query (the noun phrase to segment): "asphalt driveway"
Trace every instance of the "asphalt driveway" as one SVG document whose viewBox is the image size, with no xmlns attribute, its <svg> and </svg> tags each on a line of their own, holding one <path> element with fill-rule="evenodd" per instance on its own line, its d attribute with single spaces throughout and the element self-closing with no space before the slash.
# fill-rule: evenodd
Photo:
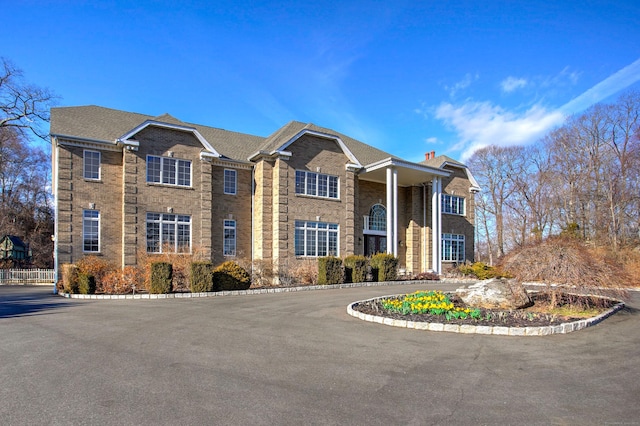
<svg viewBox="0 0 640 426">
<path fill-rule="evenodd" d="M 401 329 L 361 321 L 346 314 L 347 303 L 379 295 L 396 294 L 430 287 L 410 285 L 192 299 L 109 301 L 70 300 L 51 295 L 48 287 L 0 287 L 0 425 L 44 424 L 289 425 L 310 424 L 412 425 L 489 424 L 640 424 L 640 294 L 634 293 L 627 308 L 596 326 L 570 334 L 541 337 L 512 337 L 453 334 Z M 454 289 L 452 285 L 435 284 L 432 288 Z"/>
</svg>

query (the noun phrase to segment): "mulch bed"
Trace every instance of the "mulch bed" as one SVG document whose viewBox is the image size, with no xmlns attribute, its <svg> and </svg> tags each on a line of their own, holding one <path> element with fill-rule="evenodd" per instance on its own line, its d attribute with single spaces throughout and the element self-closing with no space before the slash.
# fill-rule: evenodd
<svg viewBox="0 0 640 426">
<path fill-rule="evenodd" d="M 382 305 L 380 299 L 353 304 L 353 310 L 366 314 L 408 321 L 474 325 L 479 326 L 530 327 L 558 325 L 564 323 L 585 319 L 585 317 L 561 316 L 542 312 L 549 301 L 549 295 L 542 293 L 534 293 L 530 295 L 534 303 L 531 307 L 515 310 L 501 310 L 481 309 L 481 319 L 468 318 L 447 320 L 443 315 L 421 314 L 403 314 L 387 311 Z M 581 303 L 585 306 L 594 306 L 594 301 L 588 297 L 571 295 L 567 296 L 563 295 L 561 303 Z M 598 298 L 597 307 L 603 311 L 613 306 L 617 302 Z M 456 295 L 450 295 L 450 299 L 456 307 L 467 307 Z"/>
</svg>

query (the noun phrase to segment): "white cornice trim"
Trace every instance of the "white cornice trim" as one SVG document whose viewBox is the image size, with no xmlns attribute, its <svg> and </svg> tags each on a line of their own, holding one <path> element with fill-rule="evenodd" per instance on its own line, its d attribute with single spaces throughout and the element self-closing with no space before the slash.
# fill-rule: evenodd
<svg viewBox="0 0 640 426">
<path fill-rule="evenodd" d="M 303 136 L 310 135 L 326 139 L 334 140 L 340 147 L 345 155 L 349 158 L 351 162 L 361 167 L 363 167 L 358 160 L 348 148 L 339 136 L 329 134 L 308 129 L 303 129 L 282 145 L 270 154 L 282 153 L 292 144 Z"/>
<path fill-rule="evenodd" d="M 121 147 L 112 141 L 107 141 L 88 138 L 81 138 L 67 135 L 55 134 L 50 135 L 58 146 L 66 146 L 73 147 L 92 148 L 107 151 L 122 151 Z"/>
<path fill-rule="evenodd" d="M 473 193 L 481 192 L 481 188 L 477 181 L 467 166 L 462 164 L 445 161 L 441 167 L 443 168 L 447 166 L 458 168 L 464 170 L 467 177 L 471 184 L 469 191 Z"/>
<path fill-rule="evenodd" d="M 436 168 L 391 157 L 390 157 L 374 163 L 364 166 L 362 171 L 365 173 L 389 167 L 398 167 L 420 171 L 437 176 L 446 177 L 450 176 L 450 172 L 439 168 Z"/>
<path fill-rule="evenodd" d="M 116 139 L 117 142 L 127 145 L 130 143 L 132 137 L 144 129 L 150 126 L 173 130 L 188 132 L 192 133 L 195 136 L 205 149 L 216 157 L 220 157 L 221 156 L 205 138 L 201 134 L 196 128 L 192 127 L 161 122 L 153 120 L 148 120 Z"/>
<path fill-rule="evenodd" d="M 229 159 L 216 158 L 212 160 L 212 164 L 216 166 L 220 166 L 237 169 L 249 170 L 253 169 L 254 165 L 253 163 L 242 162 L 240 161 Z"/>
</svg>

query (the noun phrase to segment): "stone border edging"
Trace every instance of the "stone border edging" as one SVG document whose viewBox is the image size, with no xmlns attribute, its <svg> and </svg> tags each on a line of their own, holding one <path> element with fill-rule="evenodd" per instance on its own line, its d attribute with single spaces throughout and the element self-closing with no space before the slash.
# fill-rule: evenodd
<svg viewBox="0 0 640 426">
<path fill-rule="evenodd" d="M 83 295 L 85 294 L 72 294 L 59 292 L 58 295 L 66 298 L 86 300 L 138 300 L 143 299 L 147 300 L 193 298 L 212 297 L 243 295 L 281 293 L 304 291 L 337 289 L 367 287 L 377 287 L 393 285 L 408 285 L 430 283 L 448 283 L 448 281 L 440 280 L 409 280 L 405 281 L 368 282 L 358 283 L 347 283 L 331 285 L 319 285 L 307 286 L 262 288 L 242 290 L 211 292 L 195 293 L 185 293 L 152 294 L 146 293 L 117 295 L 97 294 Z"/>
<path fill-rule="evenodd" d="M 466 334 L 475 334 L 509 336 L 545 336 L 553 334 L 564 334 L 579 330 L 597 324 L 622 309 L 626 305 L 622 302 L 619 302 L 610 309 L 595 317 L 554 326 L 520 327 L 490 326 L 463 325 L 414 321 L 402 320 L 366 314 L 357 311 L 353 309 L 354 305 L 383 298 L 394 297 L 399 295 L 390 295 L 353 302 L 347 306 L 347 314 L 365 321 L 391 326 L 419 330 L 452 332 Z"/>
</svg>

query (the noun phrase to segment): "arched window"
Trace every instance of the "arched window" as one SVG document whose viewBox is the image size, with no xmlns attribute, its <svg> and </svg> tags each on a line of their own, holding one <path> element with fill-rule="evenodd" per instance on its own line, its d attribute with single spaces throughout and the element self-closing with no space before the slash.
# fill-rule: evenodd
<svg viewBox="0 0 640 426">
<path fill-rule="evenodd" d="M 374 204 L 370 210 L 369 219 L 369 230 L 374 231 L 386 231 L 386 209 L 383 205 L 379 204 Z"/>
</svg>

